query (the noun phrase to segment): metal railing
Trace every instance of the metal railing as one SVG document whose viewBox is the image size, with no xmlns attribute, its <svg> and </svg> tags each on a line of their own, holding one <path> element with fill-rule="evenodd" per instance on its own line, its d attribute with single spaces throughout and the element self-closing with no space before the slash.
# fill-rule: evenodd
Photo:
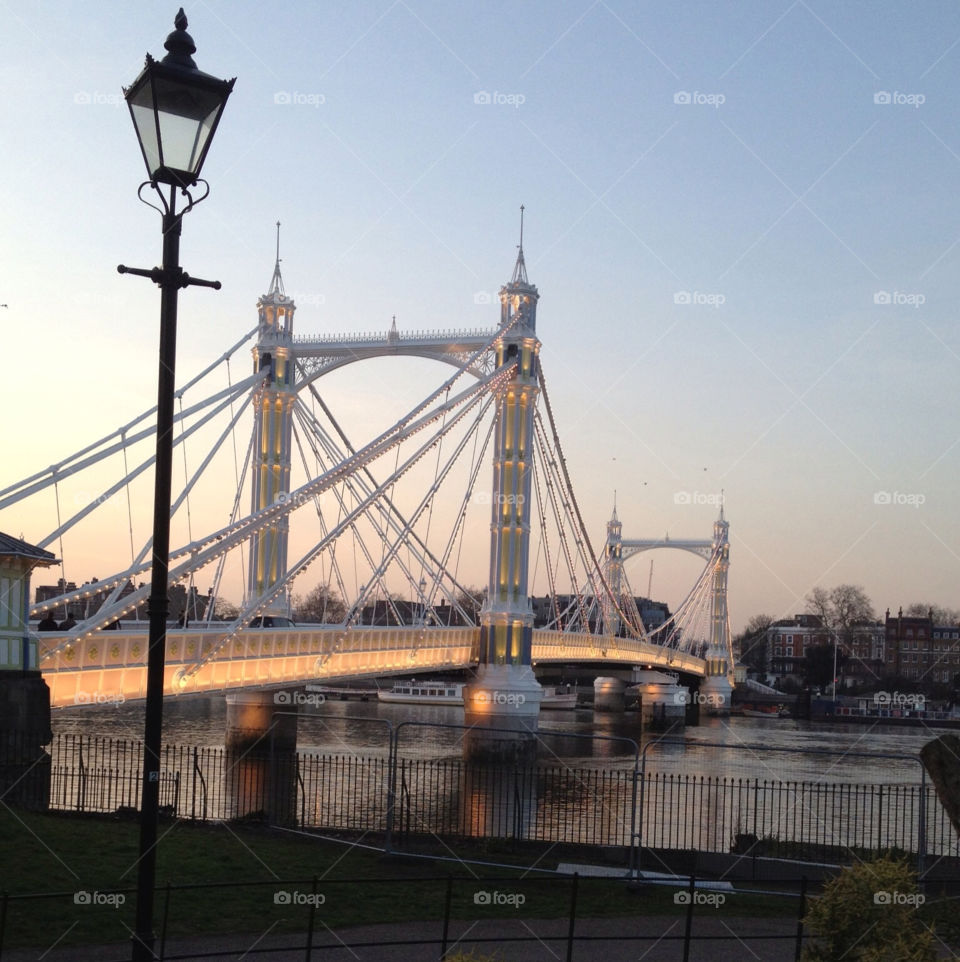
<svg viewBox="0 0 960 962">
<path fill-rule="evenodd" d="M 262 756 L 240 755 L 223 749 L 168 745 L 162 750 L 161 803 L 167 815 L 200 821 L 252 818 L 324 831 L 382 833 L 399 847 L 422 834 L 462 839 L 480 837 L 634 848 L 745 854 L 842 863 L 870 851 L 895 850 L 911 855 L 960 856 L 957 837 L 932 787 L 919 784 L 850 784 L 681 774 L 566 765 L 486 766 L 455 759 L 433 759 L 306 752 Z M 138 807 L 143 749 L 138 742 L 92 736 L 59 735 L 34 767 L 50 776 L 31 796 L 29 776 L 16 779 L 16 794 L 3 797 L 25 807 L 82 812 L 132 812 Z M 10 770 L 9 761 L 0 757 L 0 770 Z"/>
<path fill-rule="evenodd" d="M 545 947 L 558 959 L 597 957 L 605 945 L 633 945 L 641 958 L 656 945 L 673 945 L 686 961 L 693 945 L 736 943 L 755 959 L 799 960 L 806 937 L 804 922 L 807 905 L 807 880 L 787 880 L 778 892 L 727 889 L 704 898 L 694 875 L 676 877 L 672 913 L 650 916 L 649 908 L 626 925 L 607 918 L 602 927 L 592 925 L 584 901 L 594 905 L 606 894 L 621 897 L 625 880 L 550 874 L 533 877 L 445 876 L 410 878 L 306 878 L 168 885 L 158 890 L 158 924 L 160 936 L 155 947 L 157 962 L 206 958 L 281 957 L 320 960 L 356 949 L 419 948 L 417 958 L 444 960 L 455 952 L 501 948 L 513 943 Z M 78 903 L 86 913 L 97 913 L 99 939 L 116 943 L 128 941 L 132 889 L 103 892 L 60 892 L 18 895 L 0 893 L 0 962 L 4 957 L 11 931 L 43 903 L 51 903 L 48 914 L 60 906 L 65 916 L 76 917 Z M 196 905 L 238 898 L 254 903 L 260 929 L 246 936 L 237 931 L 220 935 L 216 949 L 204 937 L 202 947 L 174 934 L 186 901 Z M 385 923 L 379 915 L 385 892 L 402 899 L 413 890 L 430 894 L 440 911 L 431 913 L 425 924 Z M 757 896 L 784 900 L 781 913 L 747 929 L 736 915 L 719 919 L 716 905 Z M 101 962 L 127 962 L 130 950 L 105 945 Z M 514 900 L 513 918 L 490 913 L 496 896 Z M 342 926 L 343 904 L 370 905 L 368 912 Z M 544 904 L 564 913 L 552 919 L 542 917 Z M 355 927 L 381 923 L 376 929 Z"/>
</svg>

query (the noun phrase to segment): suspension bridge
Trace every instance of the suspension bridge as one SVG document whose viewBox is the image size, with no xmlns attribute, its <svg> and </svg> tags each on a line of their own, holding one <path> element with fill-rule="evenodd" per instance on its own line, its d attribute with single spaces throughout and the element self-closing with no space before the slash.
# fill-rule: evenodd
<svg viewBox="0 0 960 962">
<path fill-rule="evenodd" d="M 201 619 L 167 632 L 165 692 L 170 695 L 276 686 L 364 675 L 477 668 L 478 712 L 486 689 L 525 691 L 534 714 L 539 701 L 531 666 L 557 663 L 664 668 L 698 677 L 728 697 L 733 663 L 727 607 L 728 525 L 721 511 L 710 539 L 625 539 L 615 509 L 599 553 L 594 550 L 567 468 L 539 351 L 535 319 L 539 294 L 527 276 L 522 239 L 512 277 L 499 291 L 500 323 L 485 330 L 402 331 L 395 325 L 380 333 L 309 336 L 294 333 L 295 301 L 285 293 L 278 251 L 269 290 L 257 301 L 258 325 L 177 391 L 175 452 L 184 474 L 171 505 L 170 583 L 196 595 L 200 581 L 209 586 Z M 35 543 L 60 556 L 60 592 L 30 605 L 30 617 L 78 612 L 70 628 L 37 634 L 37 659 L 55 706 L 145 696 L 147 634 L 137 615 L 149 593 L 150 540 L 137 542 L 138 516 L 150 501 L 143 483 L 153 472 L 154 408 L 66 458 L 0 491 L 0 526 L 23 527 L 16 519 L 44 504 L 51 527 Z M 417 377 L 418 396 L 400 418 L 359 436 L 326 390 L 339 369 L 399 357 L 444 362 L 447 374 L 425 388 Z M 686 598 L 665 624 L 649 631 L 641 618 L 623 563 L 638 552 L 667 548 L 695 553 L 705 562 Z M 128 556 L 114 573 L 77 586 L 66 578 L 74 554 L 125 528 Z M 323 599 L 343 599 L 335 623 L 253 628 L 290 611 L 294 584 L 321 584 Z M 470 605 L 464 555 L 472 557 L 467 531 L 489 529 L 488 578 L 481 606 Z M 530 597 L 535 582 L 551 600 L 546 625 L 534 629 Z M 249 344 L 253 371 L 236 380 L 231 364 Z M 239 583 L 240 606 L 226 609 L 220 599 Z M 363 624 L 372 602 L 387 623 Z M 220 517 L 206 530 L 198 518 Z"/>
</svg>

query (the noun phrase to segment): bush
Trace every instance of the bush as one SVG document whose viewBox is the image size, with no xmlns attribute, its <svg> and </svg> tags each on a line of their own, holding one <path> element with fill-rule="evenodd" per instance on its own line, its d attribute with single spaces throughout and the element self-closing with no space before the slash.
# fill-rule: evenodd
<svg viewBox="0 0 960 962">
<path fill-rule="evenodd" d="M 918 891 L 915 872 L 903 861 L 883 857 L 844 870 L 826 885 L 821 897 L 813 901 L 804 921 L 818 941 L 806 947 L 802 955 L 806 962 L 936 962 L 933 933 L 925 925 L 917 911 L 925 899 Z"/>
</svg>

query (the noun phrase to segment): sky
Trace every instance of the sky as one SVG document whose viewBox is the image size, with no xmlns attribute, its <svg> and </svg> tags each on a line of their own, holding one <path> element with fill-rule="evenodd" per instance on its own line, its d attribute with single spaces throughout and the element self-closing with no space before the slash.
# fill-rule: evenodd
<svg viewBox="0 0 960 962">
<path fill-rule="evenodd" d="M 256 325 L 256 299 L 269 286 L 279 219 L 283 277 L 296 302 L 299 334 L 386 330 L 394 314 L 401 330 L 494 327 L 497 289 L 511 277 L 522 203 L 529 280 L 538 286 L 541 357 L 573 483 L 591 534 L 600 542 L 615 498 L 625 537 L 709 538 L 722 490 L 731 538 L 730 611 L 735 630 L 761 611 L 778 619 L 803 610 L 814 585 L 862 584 L 879 614 L 919 600 L 957 608 L 960 565 L 957 279 L 960 260 L 960 10 L 953 4 L 772 2 L 637 4 L 617 0 L 458 4 L 406 1 L 257 4 L 198 2 L 186 8 L 200 70 L 238 79 L 204 169 L 211 196 L 185 218 L 180 258 L 190 274 L 222 281 L 220 293 L 192 287 L 180 297 L 178 368 L 185 380 Z M 0 401 L 6 414 L 0 487 L 59 460 L 154 403 L 159 297 L 149 282 L 116 274 L 117 263 L 150 267 L 160 260 L 159 217 L 136 200 L 144 169 L 121 93 L 172 28 L 174 4 L 3 3 L 0 189 L 0 316 L 8 345 Z M 422 367 L 378 365 L 330 388 L 348 420 L 414 396 Z M 697 574 L 696 558 L 660 551 L 628 567 L 634 587 L 677 605 Z M 121 567 L 106 556 L 127 538 L 122 511 L 71 552 L 70 580 Z M 53 499 L 0 511 L 0 528 L 30 539 L 52 529 Z M 485 545 L 479 536 L 475 582 L 485 579 Z"/>
</svg>

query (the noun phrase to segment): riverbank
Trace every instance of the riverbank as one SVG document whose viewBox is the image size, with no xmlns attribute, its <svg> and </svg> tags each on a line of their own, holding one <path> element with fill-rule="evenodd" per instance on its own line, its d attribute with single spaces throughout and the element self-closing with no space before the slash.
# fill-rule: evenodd
<svg viewBox="0 0 960 962">
<path fill-rule="evenodd" d="M 623 877 L 577 878 L 555 873 L 561 860 L 578 852 L 582 859 L 598 853 L 585 848 L 528 845 L 520 856 L 508 842 L 481 841 L 456 848 L 435 844 L 436 855 L 413 858 L 385 854 L 365 847 L 364 840 L 339 842 L 241 824 L 200 825 L 171 821 L 161 824 L 155 913 L 157 926 L 171 940 L 244 936 L 248 949 L 255 939 L 296 937 L 311 928 L 318 934 L 374 924 L 432 923 L 433 939 L 445 917 L 461 932 L 466 922 L 516 921 L 519 917 L 547 920 L 654 918 L 684 921 L 687 907 L 676 899 L 679 888 L 630 887 Z M 80 945 L 124 944 L 132 931 L 138 822 L 102 817 L 37 814 L 5 809 L 0 816 L 0 864 L 4 865 L 5 911 L 0 916 L 3 958 L 9 960 L 8 949 L 33 947 L 41 954 Z M 718 905 L 695 906 L 712 919 L 771 918 L 796 919 L 797 899 L 760 894 L 730 894 Z"/>
<path fill-rule="evenodd" d="M 459 950 L 502 962 L 604 957 L 607 962 L 702 960 L 737 962 L 746 957 L 769 962 L 790 958 L 806 936 L 799 922 L 819 886 L 769 877 L 758 886 L 688 877 L 636 884 L 623 877 L 622 853 L 610 853 L 609 875 L 592 877 L 605 853 L 589 846 L 513 845 L 506 841 L 479 840 L 453 848 L 434 839 L 433 851 L 416 858 L 378 852 L 363 839 L 338 841 L 242 824 L 200 825 L 170 821 L 161 824 L 155 918 L 164 957 L 198 961 L 253 954 L 280 962 L 300 962 L 311 948 L 326 962 L 417 962 Z M 4 962 L 127 962 L 133 921 L 137 823 L 113 818 L 26 813 L 6 809 L 0 816 L 0 864 L 4 864 L 6 889 L 0 921 L 0 951 Z M 940 901 L 928 886 L 928 909 L 949 911 L 953 900 Z M 644 868 L 671 869 L 666 860 Z"/>
</svg>

